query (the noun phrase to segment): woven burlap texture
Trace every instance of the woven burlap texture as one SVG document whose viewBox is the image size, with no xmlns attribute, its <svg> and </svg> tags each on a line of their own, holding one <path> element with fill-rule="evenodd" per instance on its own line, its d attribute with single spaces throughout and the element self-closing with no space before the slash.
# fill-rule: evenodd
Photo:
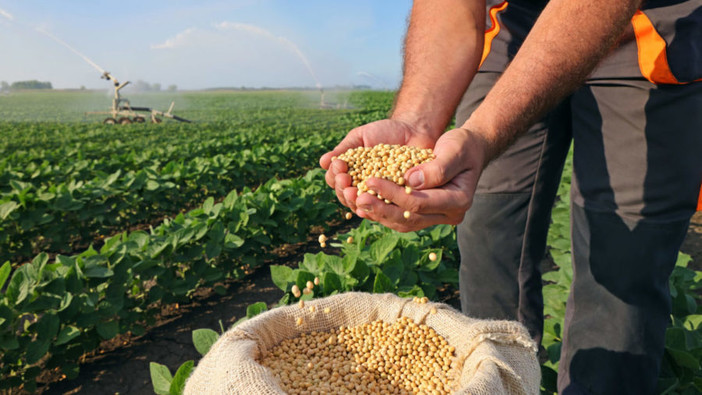
<svg viewBox="0 0 702 395">
<path fill-rule="evenodd" d="M 456 348 L 456 355 L 463 364 L 456 394 L 486 395 L 515 394 L 533 395 L 539 393 L 540 369 L 536 356 L 537 347 L 524 327 L 517 322 L 507 321 L 480 320 L 468 317 L 444 304 L 434 303 L 419 304 L 392 294 L 372 294 L 352 292 L 305 302 L 305 308 L 300 308 L 297 304 L 274 309 L 242 323 L 223 334 L 202 359 L 186 383 L 184 395 L 217 394 L 243 394 L 254 395 L 285 394 L 271 372 L 257 362 L 271 349 L 282 340 L 299 336 L 302 332 L 325 331 L 342 326 L 355 326 L 381 319 L 390 323 L 404 315 L 419 323 L 426 323 Z M 317 309 L 312 313 L 308 307 L 315 305 Z M 297 317 L 302 317 L 301 326 L 296 323 Z M 437 310 L 436 314 L 430 314 L 432 306 Z"/>
</svg>

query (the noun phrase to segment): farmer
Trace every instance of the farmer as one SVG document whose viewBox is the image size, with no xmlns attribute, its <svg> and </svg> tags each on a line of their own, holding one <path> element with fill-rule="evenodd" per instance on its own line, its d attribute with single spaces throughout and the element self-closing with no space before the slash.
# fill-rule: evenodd
<svg viewBox="0 0 702 395">
<path fill-rule="evenodd" d="M 668 280 L 698 201 L 702 176 L 702 83 L 693 82 L 702 78 L 702 0 L 615 1 L 527 0 L 494 1 L 416 0 L 411 13 L 405 45 L 404 77 L 390 118 L 353 129 L 335 149 L 320 159 L 328 184 L 334 188 L 340 201 L 359 215 L 400 231 L 416 230 L 436 224 L 457 224 L 461 257 L 460 289 L 463 312 L 474 317 L 520 320 L 538 342 L 542 339 L 543 321 L 540 264 L 544 256 L 550 213 L 571 140 L 574 146 L 574 172 L 572 180 L 572 255 L 575 275 L 568 301 L 558 380 L 560 394 L 647 394 L 655 391 L 671 309 Z M 366 193 L 358 197 L 344 162 L 330 159 L 352 147 L 374 145 L 380 143 L 433 147 L 437 159 L 410 170 L 405 177 L 415 190 L 408 196 L 401 186 L 373 178 L 366 185 L 394 203 L 389 205 Z M 455 112 L 458 127 L 443 133 Z M 402 217 L 405 210 L 412 212 L 409 220 Z"/>
</svg>

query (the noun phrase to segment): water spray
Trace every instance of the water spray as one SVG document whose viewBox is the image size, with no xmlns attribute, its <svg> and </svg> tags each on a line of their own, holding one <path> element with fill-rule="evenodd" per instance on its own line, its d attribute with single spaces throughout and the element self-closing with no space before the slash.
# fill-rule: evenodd
<svg viewBox="0 0 702 395">
<path fill-rule="evenodd" d="M 14 16 L 8 12 L 2 9 L 0 9 L 0 16 L 2 16 L 11 21 L 14 21 Z"/>
<path fill-rule="evenodd" d="M 320 92 L 321 99 L 320 103 L 320 107 L 327 107 L 325 100 L 325 93 L 322 85 L 318 79 L 308 59 L 295 43 L 284 37 L 275 35 L 267 30 L 253 25 L 229 22 L 223 22 L 215 25 L 215 27 L 220 30 L 232 30 L 248 32 L 261 36 L 279 43 L 292 52 L 299 58 L 315 82 L 315 86 Z"/>
<path fill-rule="evenodd" d="M 45 35 L 68 49 L 80 57 L 103 75 L 107 73 L 106 71 L 86 56 L 62 40 L 45 30 L 40 28 L 36 28 L 35 30 Z"/>
<path fill-rule="evenodd" d="M 357 72 L 357 76 L 364 77 L 381 85 L 383 89 L 387 89 L 387 85 L 384 80 L 381 79 L 375 75 L 371 73 L 363 71 L 359 71 L 361 72 Z"/>
</svg>

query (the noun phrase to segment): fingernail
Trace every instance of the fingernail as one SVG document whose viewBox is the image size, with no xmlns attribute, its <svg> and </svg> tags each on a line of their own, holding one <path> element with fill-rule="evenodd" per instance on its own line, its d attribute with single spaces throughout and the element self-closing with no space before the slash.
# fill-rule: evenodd
<svg viewBox="0 0 702 395">
<path fill-rule="evenodd" d="M 357 207 L 362 210 L 368 213 L 372 212 L 372 206 L 366 205 L 361 205 Z"/>
<path fill-rule="evenodd" d="M 408 184 L 412 187 L 417 187 L 421 186 L 424 182 L 424 176 L 423 171 L 417 171 L 413 173 L 410 176 L 408 180 Z"/>
</svg>

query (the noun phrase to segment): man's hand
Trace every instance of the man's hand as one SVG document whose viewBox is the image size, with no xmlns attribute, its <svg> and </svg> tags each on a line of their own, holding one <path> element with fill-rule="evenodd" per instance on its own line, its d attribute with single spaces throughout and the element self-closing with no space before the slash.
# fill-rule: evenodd
<svg viewBox="0 0 702 395">
<path fill-rule="evenodd" d="M 368 187 L 393 203 L 387 204 L 366 192 L 356 199 L 357 189 L 346 187 L 342 193 L 347 200 L 353 199 L 356 206 L 355 212 L 361 217 L 373 220 L 393 229 L 403 232 L 418 230 L 436 224 L 457 224 L 461 222 L 466 211 L 470 208 L 478 180 L 486 161 L 487 144 L 479 135 L 465 129 L 455 129 L 445 133 L 439 138 L 434 148 L 435 159 L 430 162 L 417 166 L 406 173 L 407 182 L 414 190 L 408 195 L 404 187 L 383 179 L 371 178 L 366 183 Z M 350 177 L 344 174 L 337 174 L 337 181 L 349 181 Z M 404 217 L 406 211 L 410 213 L 409 219 Z M 340 166 L 344 171 L 346 166 Z"/>
<path fill-rule="evenodd" d="M 428 133 L 419 130 L 408 122 L 392 119 L 387 119 L 374 122 L 351 130 L 347 135 L 332 151 L 325 154 L 320 158 L 320 165 L 327 170 L 325 177 L 327 184 L 334 189 L 340 202 L 356 212 L 356 198 L 357 188 L 351 186 L 351 178 L 347 173 L 346 162 L 339 160 L 332 161 L 332 157 L 340 155 L 349 149 L 362 146 L 369 147 L 379 144 L 395 144 L 416 146 L 422 148 L 430 148 L 434 146 L 435 138 Z"/>
</svg>

